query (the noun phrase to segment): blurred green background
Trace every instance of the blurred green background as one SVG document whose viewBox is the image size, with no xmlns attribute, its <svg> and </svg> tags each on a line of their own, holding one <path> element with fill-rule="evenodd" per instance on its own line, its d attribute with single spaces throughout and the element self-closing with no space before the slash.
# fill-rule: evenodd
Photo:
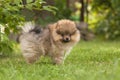
<svg viewBox="0 0 120 80">
<path fill-rule="evenodd" d="M 120 0 L 0 0 L 0 80 L 54 80 L 89 80 L 119 80 L 120 78 L 120 23 Z M 54 65 L 50 62 L 49 58 L 46 58 L 42 57 L 42 59 L 36 63 L 32 65 L 28 65 L 24 60 L 21 53 L 19 45 L 16 41 L 17 36 L 20 34 L 21 27 L 17 25 L 22 25 L 26 22 L 28 21 L 32 21 L 36 23 L 37 24 L 44 26 L 43 27 L 49 24 L 57 21 L 61 19 L 69 19 L 75 21 L 76 24 L 81 33 L 81 39 L 79 43 L 74 47 L 70 55 L 66 60 L 64 65 L 59 66 L 55 65 Z"/>
<path fill-rule="evenodd" d="M 9 37 L 10 33 L 17 35 L 19 33 L 20 27 L 17 26 L 20 25 L 27 21 L 33 21 L 38 24 L 42 25 L 46 25 L 50 23 L 54 22 L 61 19 L 70 19 L 76 21 L 79 27 L 82 27 L 81 24 L 82 26 L 81 21 L 86 29 L 87 30 L 83 30 L 82 28 L 83 37 L 84 39 L 84 35 L 88 34 L 85 38 L 84 40 L 91 40 L 89 33 L 89 31 L 92 35 L 92 40 L 93 38 L 93 36 L 98 36 L 96 37 L 105 40 L 119 40 L 120 32 L 120 26 L 119 28 L 120 22 L 120 0 L 0 0 L 0 30 L 1 28 L 0 35 L 0 45 L 1 45 L 0 49 L 1 55 L 4 53 L 6 53 L 6 48 L 8 52 L 9 51 L 12 51 L 13 45 L 13 41 L 11 40 L 9 40 L 8 35 Z"/>
</svg>

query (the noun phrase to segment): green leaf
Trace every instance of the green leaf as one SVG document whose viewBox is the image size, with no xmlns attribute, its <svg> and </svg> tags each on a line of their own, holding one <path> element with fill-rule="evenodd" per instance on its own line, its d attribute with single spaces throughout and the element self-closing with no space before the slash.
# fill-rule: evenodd
<svg viewBox="0 0 120 80">
<path fill-rule="evenodd" d="M 56 10 L 59 10 L 57 8 L 49 5 L 47 6 L 43 6 L 43 10 L 46 10 L 51 12 L 55 15 L 56 14 Z"/>
</svg>

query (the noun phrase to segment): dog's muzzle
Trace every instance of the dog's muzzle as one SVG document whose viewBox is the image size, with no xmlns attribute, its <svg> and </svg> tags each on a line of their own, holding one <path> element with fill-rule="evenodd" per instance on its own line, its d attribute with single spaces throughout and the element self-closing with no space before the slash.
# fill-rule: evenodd
<svg viewBox="0 0 120 80">
<path fill-rule="evenodd" d="M 70 36 L 64 36 L 63 38 L 63 42 L 69 42 L 70 40 Z"/>
</svg>

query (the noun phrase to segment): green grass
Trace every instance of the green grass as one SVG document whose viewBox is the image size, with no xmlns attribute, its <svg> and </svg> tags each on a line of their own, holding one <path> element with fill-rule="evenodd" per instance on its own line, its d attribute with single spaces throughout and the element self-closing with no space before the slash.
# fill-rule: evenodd
<svg viewBox="0 0 120 80">
<path fill-rule="evenodd" d="M 0 57 L 0 80 L 119 80 L 120 78 L 120 42 L 107 42 L 95 40 L 95 41 L 86 42 L 82 41 L 76 46 L 74 48 L 71 53 L 67 58 L 64 65 L 58 65 L 60 66 L 55 65 L 54 66 L 48 58 L 43 58 L 36 63 L 31 65 L 26 64 L 21 54 L 16 54 L 9 57 Z"/>
</svg>

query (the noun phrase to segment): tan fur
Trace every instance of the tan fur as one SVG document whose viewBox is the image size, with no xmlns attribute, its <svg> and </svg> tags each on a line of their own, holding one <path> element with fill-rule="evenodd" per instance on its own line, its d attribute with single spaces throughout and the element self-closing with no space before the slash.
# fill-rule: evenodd
<svg viewBox="0 0 120 80">
<path fill-rule="evenodd" d="M 36 61 L 41 55 L 46 55 L 50 56 L 55 64 L 61 64 L 65 61 L 64 60 L 66 57 L 70 52 L 70 51 L 74 45 L 78 42 L 80 38 L 80 34 L 76 27 L 75 23 L 73 21 L 67 20 L 59 20 L 58 22 L 53 24 L 49 25 L 49 27 L 43 31 L 43 32 L 38 35 L 37 36 L 34 32 L 28 33 L 24 33 L 20 38 L 20 43 L 22 51 L 24 57 L 28 63 L 32 63 Z M 70 38 L 70 41 L 65 43 L 61 40 L 63 39 L 66 38 L 69 40 Z M 67 35 L 61 36 L 61 35 L 57 33 L 57 31 L 61 33 L 62 35 L 62 33 L 67 34 Z M 69 35 L 70 33 L 71 35 L 70 37 Z"/>
</svg>

